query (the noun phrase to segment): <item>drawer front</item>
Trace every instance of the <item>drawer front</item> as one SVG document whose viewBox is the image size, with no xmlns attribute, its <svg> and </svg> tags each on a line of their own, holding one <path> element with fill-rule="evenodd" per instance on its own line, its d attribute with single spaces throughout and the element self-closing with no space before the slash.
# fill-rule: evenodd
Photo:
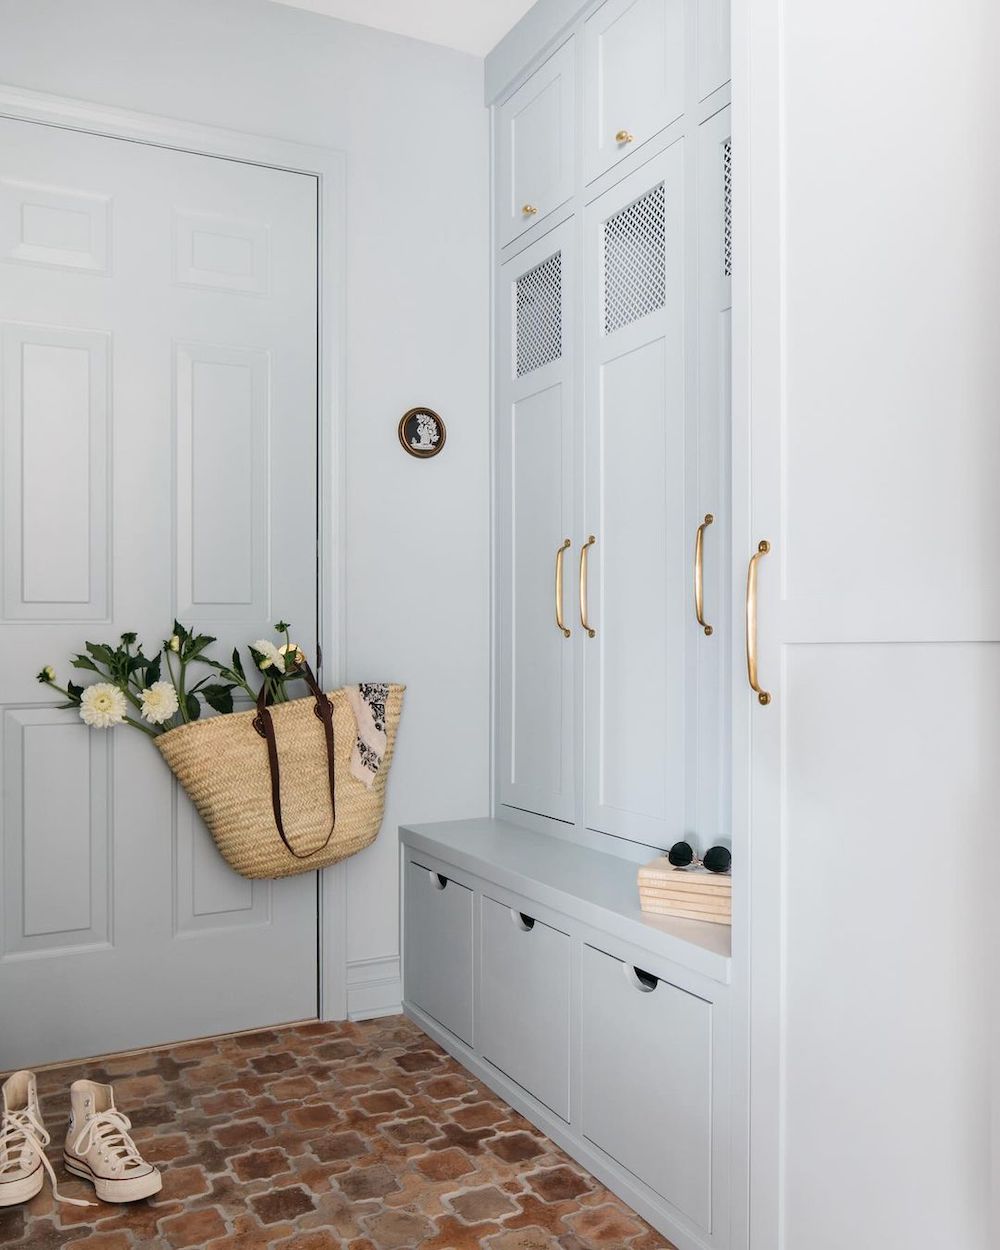
<svg viewBox="0 0 1000 1250">
<path fill-rule="evenodd" d="M 584 154 L 587 182 L 594 180 L 638 148 L 641 144 L 683 115 L 685 103 L 685 59 L 684 0 L 609 0 L 588 19 L 585 28 L 586 88 Z"/>
<path fill-rule="evenodd" d="M 569 1120 L 570 939 L 564 934 L 485 896 L 482 903 L 482 980 L 480 992 L 480 1046 L 483 1056 L 564 1120 Z"/>
<path fill-rule="evenodd" d="M 572 39 L 555 53 L 498 110 L 497 155 L 498 233 L 501 247 L 507 245 L 544 218 L 572 195 L 574 187 L 574 46 Z"/>
<path fill-rule="evenodd" d="M 712 1004 L 654 977 L 638 976 L 631 966 L 590 946 L 583 947 L 582 1068 L 583 1133 L 589 1139 L 701 1227 L 711 1229 Z"/>
<path fill-rule="evenodd" d="M 469 1045 L 473 1042 L 473 892 L 452 879 L 424 867 L 416 861 L 407 860 L 405 877 L 405 938 L 404 959 L 405 997 Z"/>
</svg>

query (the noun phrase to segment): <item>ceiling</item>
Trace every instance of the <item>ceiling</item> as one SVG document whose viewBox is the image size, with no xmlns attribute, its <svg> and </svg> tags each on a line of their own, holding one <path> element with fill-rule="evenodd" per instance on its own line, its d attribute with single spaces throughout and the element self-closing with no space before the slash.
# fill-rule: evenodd
<svg viewBox="0 0 1000 1250">
<path fill-rule="evenodd" d="M 535 0 L 275 0 L 279 3 L 313 11 L 344 20 L 394 32 L 482 56 L 489 52 L 533 4 Z"/>
</svg>

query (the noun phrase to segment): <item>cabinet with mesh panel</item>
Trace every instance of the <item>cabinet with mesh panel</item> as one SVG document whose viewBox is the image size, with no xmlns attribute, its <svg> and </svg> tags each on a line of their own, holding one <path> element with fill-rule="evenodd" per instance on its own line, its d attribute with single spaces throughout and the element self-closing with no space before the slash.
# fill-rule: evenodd
<svg viewBox="0 0 1000 1250">
<path fill-rule="evenodd" d="M 592 845 L 621 850 L 624 842 L 663 847 L 687 837 L 699 851 L 728 838 L 731 620 L 729 529 L 729 291 L 734 263 L 729 119 L 727 0 L 609 0 L 584 6 L 553 52 L 543 52 L 496 107 L 497 288 L 495 358 L 497 409 L 496 794 L 504 814 Z M 560 188 L 535 215 L 535 202 L 518 190 L 525 171 Z M 531 163 L 546 150 L 544 179 Z"/>
</svg>

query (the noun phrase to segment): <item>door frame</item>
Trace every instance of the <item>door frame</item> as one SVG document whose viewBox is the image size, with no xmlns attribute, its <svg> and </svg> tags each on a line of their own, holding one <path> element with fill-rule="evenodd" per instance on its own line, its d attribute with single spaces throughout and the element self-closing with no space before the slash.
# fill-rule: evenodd
<svg viewBox="0 0 1000 1250">
<path fill-rule="evenodd" d="M 345 400 L 344 350 L 346 301 L 346 161 L 344 152 L 63 97 L 0 83 L 0 118 L 28 122 L 307 175 L 317 179 L 317 431 L 319 464 L 317 557 L 318 637 L 322 657 L 321 672 L 326 682 L 336 684 L 343 679 L 345 609 L 343 591 L 345 583 L 346 480 L 344 424 Z M 339 864 L 320 871 L 318 891 L 318 1018 L 325 1021 L 347 1019 L 347 973 L 346 866 Z"/>
</svg>

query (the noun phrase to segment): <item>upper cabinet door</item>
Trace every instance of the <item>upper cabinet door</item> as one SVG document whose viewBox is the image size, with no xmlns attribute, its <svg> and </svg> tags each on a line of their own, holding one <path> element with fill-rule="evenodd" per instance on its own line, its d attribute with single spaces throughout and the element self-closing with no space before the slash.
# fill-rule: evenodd
<svg viewBox="0 0 1000 1250">
<path fill-rule="evenodd" d="M 685 55 L 684 0 L 608 0 L 585 24 L 585 129 L 584 156 L 586 181 L 591 182 L 683 114 L 685 103 Z"/>
<path fill-rule="evenodd" d="M 570 198 L 574 188 L 574 41 L 562 45 L 498 110 L 497 156 L 498 232 L 501 247 L 506 246 Z"/>
</svg>

